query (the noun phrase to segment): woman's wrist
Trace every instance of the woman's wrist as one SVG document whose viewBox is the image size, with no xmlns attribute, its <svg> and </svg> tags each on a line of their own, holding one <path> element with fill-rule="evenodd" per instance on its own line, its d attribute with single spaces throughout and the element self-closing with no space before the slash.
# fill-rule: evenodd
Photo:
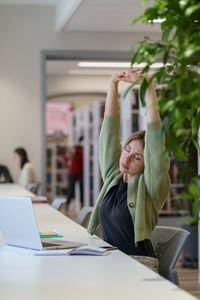
<svg viewBox="0 0 200 300">
<path fill-rule="evenodd" d="M 119 81 L 114 81 L 116 80 L 111 79 L 110 84 L 110 88 L 113 90 L 118 90 L 118 87 Z"/>
<path fill-rule="evenodd" d="M 112 85 L 118 86 L 119 82 L 119 79 L 114 77 L 115 76 L 112 76 L 110 82 L 111 86 Z"/>
</svg>

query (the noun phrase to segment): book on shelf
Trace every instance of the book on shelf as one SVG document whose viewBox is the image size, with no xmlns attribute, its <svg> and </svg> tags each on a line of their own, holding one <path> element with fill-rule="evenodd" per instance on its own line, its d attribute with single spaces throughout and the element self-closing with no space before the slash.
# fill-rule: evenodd
<svg viewBox="0 0 200 300">
<path fill-rule="evenodd" d="M 35 197 L 31 197 L 31 198 L 33 204 L 36 203 L 48 203 L 47 197 L 43 196 L 33 196 Z"/>
</svg>

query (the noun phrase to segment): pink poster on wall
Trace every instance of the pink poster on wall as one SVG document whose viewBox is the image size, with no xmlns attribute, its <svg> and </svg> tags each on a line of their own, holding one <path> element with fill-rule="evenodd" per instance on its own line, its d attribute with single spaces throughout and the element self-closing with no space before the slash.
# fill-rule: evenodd
<svg viewBox="0 0 200 300">
<path fill-rule="evenodd" d="M 68 135 L 69 133 L 69 113 L 72 109 L 73 111 L 73 105 L 70 103 L 61 103 L 51 102 L 47 102 L 46 105 L 46 134 L 49 135 L 54 135 L 56 131 L 61 131 L 65 134 L 63 135 Z"/>
</svg>

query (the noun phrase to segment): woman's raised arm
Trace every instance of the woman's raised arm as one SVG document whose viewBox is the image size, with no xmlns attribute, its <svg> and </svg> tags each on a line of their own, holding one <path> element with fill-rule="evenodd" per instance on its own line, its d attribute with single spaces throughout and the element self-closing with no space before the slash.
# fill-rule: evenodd
<svg viewBox="0 0 200 300">
<path fill-rule="evenodd" d="M 152 82 L 148 89 L 147 88 L 146 95 L 146 122 L 149 123 L 155 122 L 157 121 L 161 121 L 159 111 L 158 113 L 157 104 L 157 99 L 155 86 L 153 82 Z M 147 80 L 148 80 L 147 76 L 146 79 Z"/>
<path fill-rule="evenodd" d="M 126 76 L 127 72 L 122 71 L 118 71 L 113 74 L 111 78 L 109 88 L 107 94 L 105 109 L 105 115 L 110 116 L 115 115 L 119 113 L 118 96 L 118 85 L 120 80 L 122 80 L 123 81 Z"/>
<path fill-rule="evenodd" d="M 145 100 L 146 98 L 146 122 L 149 123 L 155 122 L 157 121 L 161 121 L 159 113 L 157 107 L 157 99 L 155 86 L 153 82 L 151 84 L 146 91 Z M 125 72 L 127 75 L 120 79 L 120 80 L 131 83 L 135 82 L 141 75 L 141 70 L 139 69 L 132 70 L 132 69 Z M 146 75 L 142 75 L 144 76 L 142 77 L 148 81 L 149 79 L 150 78 Z"/>
</svg>

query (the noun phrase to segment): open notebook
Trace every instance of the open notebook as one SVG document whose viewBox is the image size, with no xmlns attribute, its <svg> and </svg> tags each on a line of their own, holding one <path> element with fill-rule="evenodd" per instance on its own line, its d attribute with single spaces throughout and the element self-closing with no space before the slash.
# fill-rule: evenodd
<svg viewBox="0 0 200 300">
<path fill-rule="evenodd" d="M 80 246 L 82 247 L 75 248 L 68 250 L 52 250 L 44 251 L 46 250 L 36 252 L 35 255 L 38 256 L 60 256 L 65 255 L 63 256 L 70 255 L 89 255 L 100 256 L 104 256 L 109 254 L 109 248 L 107 249 L 91 246 Z"/>
</svg>

